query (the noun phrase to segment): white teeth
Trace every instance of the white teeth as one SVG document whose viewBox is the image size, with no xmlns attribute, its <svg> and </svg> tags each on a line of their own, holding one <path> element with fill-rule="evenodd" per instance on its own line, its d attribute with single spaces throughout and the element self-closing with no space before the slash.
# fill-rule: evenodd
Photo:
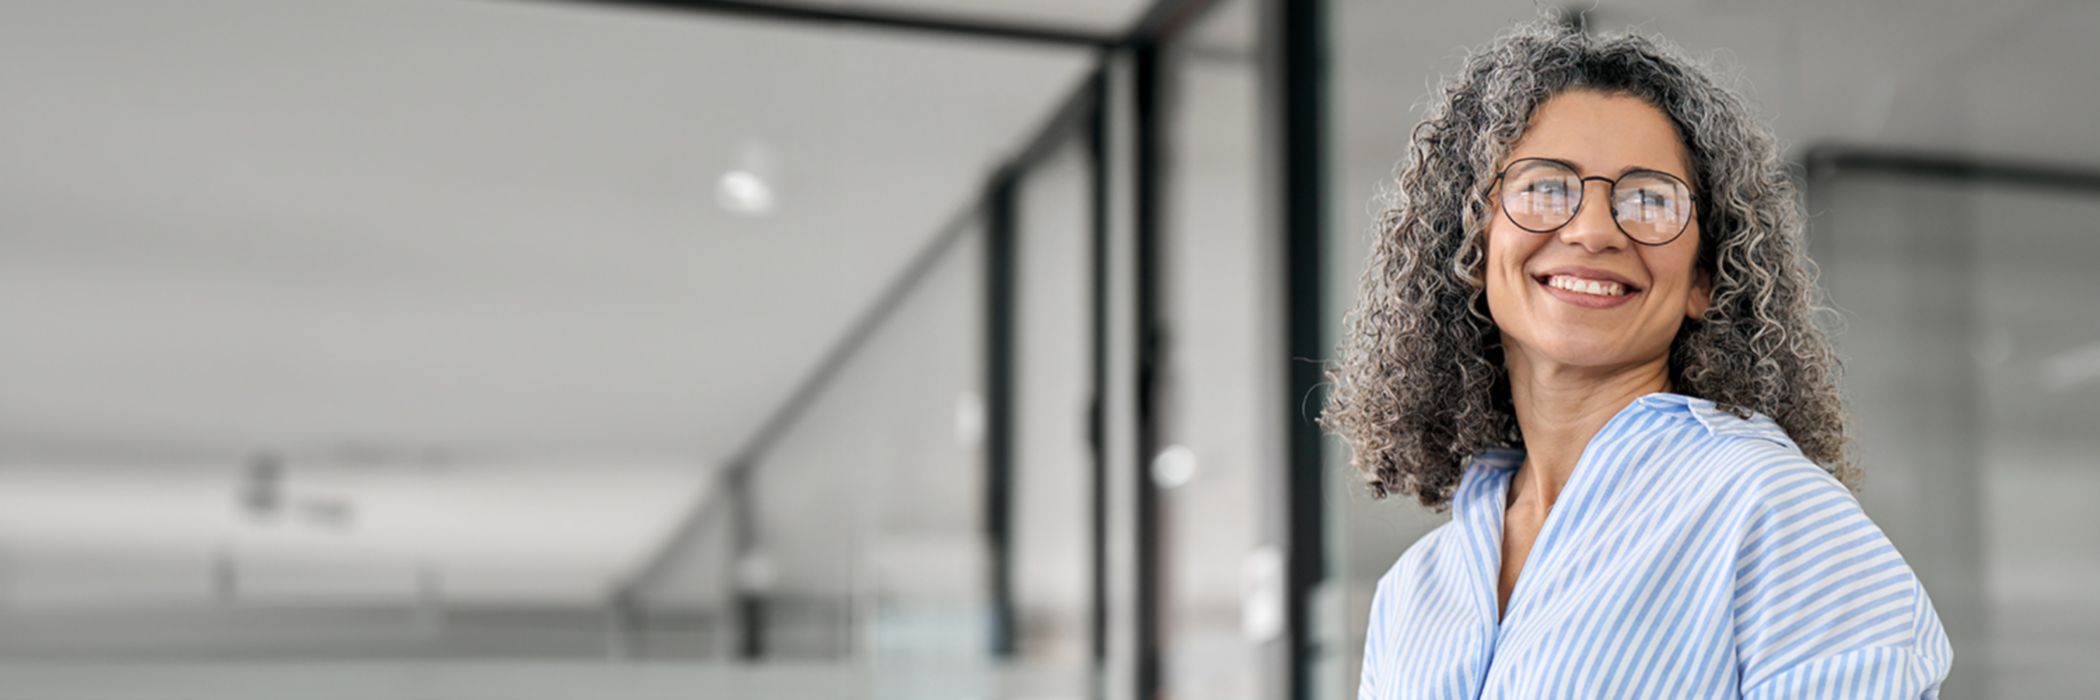
<svg viewBox="0 0 2100 700">
<path fill-rule="evenodd" d="M 1555 275 L 1548 279 L 1548 285 L 1562 289 L 1587 294 L 1603 296 L 1620 296 L 1624 294 L 1623 286 L 1615 282 L 1585 279 L 1566 275 Z"/>
</svg>

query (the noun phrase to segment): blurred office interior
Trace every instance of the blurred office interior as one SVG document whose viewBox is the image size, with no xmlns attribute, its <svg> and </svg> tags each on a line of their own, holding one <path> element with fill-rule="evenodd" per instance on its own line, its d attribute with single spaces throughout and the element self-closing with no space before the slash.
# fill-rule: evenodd
<svg viewBox="0 0 2100 700">
<path fill-rule="evenodd" d="M 1436 82 L 1472 46 L 1541 10 L 1532 0 L 1433 3 L 1386 0 L 191 0 L 8 0 L 0 20 L 0 698 L 1353 698 L 1371 584 L 1411 542 L 1445 518 L 1404 500 L 1373 501 L 1315 425 L 1322 370 L 1363 264 L 1373 211 Z M 2100 158 L 2100 4 L 2072 2 L 1606 0 L 1562 12 L 1591 31 L 1652 30 L 1719 65 L 1769 120 L 1802 182 L 1867 482 L 1862 501 L 1926 583 L 1957 649 L 1948 697 L 2071 698 L 2100 685 L 2100 507 Z"/>
</svg>

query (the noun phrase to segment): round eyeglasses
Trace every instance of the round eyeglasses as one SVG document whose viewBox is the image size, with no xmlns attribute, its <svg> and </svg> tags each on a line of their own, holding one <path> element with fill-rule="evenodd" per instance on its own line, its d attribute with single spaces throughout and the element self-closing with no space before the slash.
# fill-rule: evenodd
<svg viewBox="0 0 2100 700">
<path fill-rule="evenodd" d="M 1580 209 L 1587 183 L 1594 180 L 1610 183 L 1608 206 L 1619 229 L 1637 243 L 1653 246 L 1667 245 L 1687 231 L 1697 197 L 1681 179 L 1667 173 L 1649 170 L 1632 170 L 1615 179 L 1599 176 L 1581 177 L 1569 163 L 1543 158 L 1525 158 L 1515 161 L 1494 176 L 1502 188 L 1500 201 L 1505 215 L 1517 226 L 1533 233 L 1549 233 L 1569 223 Z"/>
</svg>

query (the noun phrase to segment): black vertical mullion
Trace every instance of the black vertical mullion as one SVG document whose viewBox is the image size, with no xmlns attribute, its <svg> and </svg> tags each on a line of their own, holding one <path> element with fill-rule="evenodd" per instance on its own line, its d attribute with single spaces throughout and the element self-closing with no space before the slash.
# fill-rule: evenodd
<svg viewBox="0 0 2100 700">
<path fill-rule="evenodd" d="M 1109 616 L 1108 537 L 1108 453 L 1106 445 L 1105 401 L 1108 391 L 1108 247 L 1109 241 L 1107 123 L 1107 82 L 1105 70 L 1097 70 L 1091 86 L 1093 107 L 1087 118 L 1085 134 L 1089 173 L 1091 324 L 1092 398 L 1088 420 L 1091 465 L 1090 492 L 1091 604 L 1089 634 L 1089 649 L 1096 697 L 1101 694 L 1098 680 L 1103 676 L 1107 662 Z"/>
<path fill-rule="evenodd" d="M 998 658 L 1011 657 L 1015 648 L 1015 614 L 1013 598 L 1012 516 L 1014 383 L 1013 378 L 1016 323 L 1016 172 L 1008 169 L 998 175 L 989 192 L 984 256 L 984 368 L 986 423 L 983 462 L 985 470 L 984 515 L 990 561 L 991 653 Z"/>
<path fill-rule="evenodd" d="M 1163 49 L 1155 40 L 1140 40 L 1133 49 L 1135 200 L 1134 290 L 1136 359 L 1134 460 L 1129 478 L 1133 488 L 1134 586 L 1134 685 L 1137 699 L 1148 700 L 1158 697 L 1161 687 L 1161 542 L 1158 495 L 1148 468 L 1159 442 L 1160 420 L 1156 412 L 1163 340 L 1161 300 L 1163 204 L 1161 183 L 1163 160 L 1161 97 Z"/>
<path fill-rule="evenodd" d="M 730 560 L 735 592 L 734 597 L 740 633 L 737 640 L 736 657 L 742 661 L 755 663 L 766 655 L 766 602 L 761 591 L 752 589 L 742 574 L 757 550 L 756 514 L 751 485 L 751 468 L 749 463 L 739 462 L 728 466 L 724 485 L 724 504 L 730 508 L 729 514 L 732 531 L 732 556 Z"/>
<path fill-rule="evenodd" d="M 1321 285 L 1323 262 L 1325 146 L 1322 139 L 1325 104 L 1322 45 L 1322 0 L 1279 0 L 1272 56 L 1281 64 L 1268 73 L 1276 79 L 1272 94 L 1279 95 L 1282 108 L 1279 132 L 1272 134 L 1283 168 L 1281 219 L 1285 342 L 1282 372 L 1291 400 L 1278 407 L 1286 424 L 1286 554 L 1285 609 L 1290 697 L 1308 700 L 1315 691 L 1313 672 L 1319 652 L 1313 633 L 1313 592 L 1325 577 L 1323 435 L 1314 420 L 1300 411 L 1300 405 L 1322 405 L 1322 365 L 1315 359 L 1323 356 Z"/>
</svg>

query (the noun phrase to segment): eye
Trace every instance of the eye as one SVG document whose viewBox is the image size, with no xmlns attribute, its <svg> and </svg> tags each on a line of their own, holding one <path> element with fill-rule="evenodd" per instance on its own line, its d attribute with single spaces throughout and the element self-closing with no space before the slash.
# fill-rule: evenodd
<svg viewBox="0 0 2100 700">
<path fill-rule="evenodd" d="M 1678 198 L 1672 193 L 1667 191 L 1646 188 L 1622 193 L 1617 206 L 1631 214 L 1639 214 L 1649 216 L 1674 214 L 1677 207 Z"/>
<path fill-rule="evenodd" d="M 1526 182 L 1521 190 L 1525 193 L 1551 195 L 1555 194 L 1565 194 L 1569 189 L 1566 182 L 1556 179 L 1540 179 Z"/>
</svg>

